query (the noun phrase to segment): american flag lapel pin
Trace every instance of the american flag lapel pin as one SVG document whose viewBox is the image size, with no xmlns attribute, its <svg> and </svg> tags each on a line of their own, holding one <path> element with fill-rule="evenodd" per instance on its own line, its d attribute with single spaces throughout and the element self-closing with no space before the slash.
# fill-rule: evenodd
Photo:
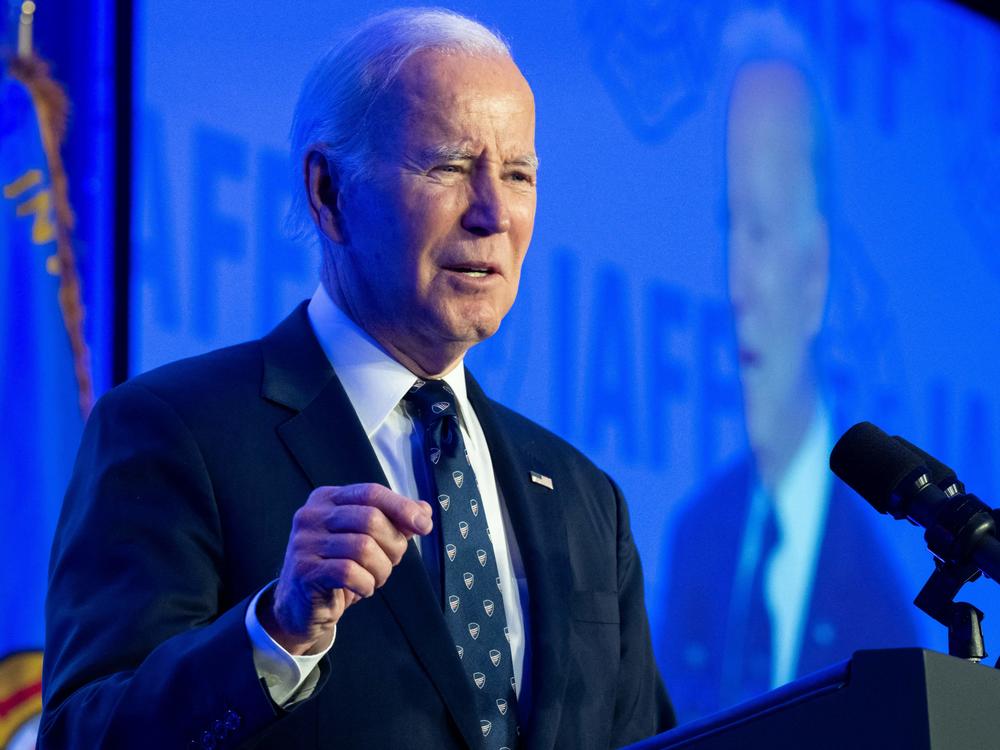
<svg viewBox="0 0 1000 750">
<path fill-rule="evenodd" d="M 551 490 L 555 489 L 551 478 L 535 471 L 530 471 L 530 477 L 532 482 Z"/>
</svg>

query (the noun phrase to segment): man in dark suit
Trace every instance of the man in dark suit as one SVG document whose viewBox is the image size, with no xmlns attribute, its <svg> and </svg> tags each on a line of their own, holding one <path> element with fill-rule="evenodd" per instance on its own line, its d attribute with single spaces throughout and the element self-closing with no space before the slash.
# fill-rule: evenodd
<svg viewBox="0 0 1000 750">
<path fill-rule="evenodd" d="M 674 696 L 680 721 L 689 721 L 746 700 L 775 686 L 774 647 L 761 570 L 742 578 L 739 569 L 757 481 L 752 461 L 744 457 L 718 476 L 682 507 L 676 519 L 670 569 L 662 589 L 671 609 L 670 620 L 661 633 L 663 651 L 660 657 L 661 670 L 678 688 Z M 814 672 L 850 657 L 857 649 L 911 646 L 918 643 L 909 600 L 886 554 L 874 522 L 879 520 L 845 484 L 832 485 L 828 510 L 818 543 L 813 583 L 802 614 L 796 661 L 785 681 Z M 719 512 L 723 507 L 726 523 L 719 524 Z"/>
<path fill-rule="evenodd" d="M 827 461 L 840 420 L 824 389 L 816 352 L 827 302 L 830 250 L 822 126 L 810 82 L 800 67 L 783 59 L 754 59 L 737 69 L 730 92 L 726 144 L 728 228 L 728 283 L 737 338 L 745 420 L 750 451 L 719 476 L 710 479 L 673 517 L 668 569 L 661 578 L 667 612 L 659 632 L 660 661 L 666 679 L 679 687 L 674 694 L 681 720 L 688 720 L 739 702 L 851 655 L 855 649 L 916 645 L 911 610 L 894 565 L 871 525 L 876 516 L 828 472 Z"/>
<path fill-rule="evenodd" d="M 461 363 L 468 348 L 494 333 L 514 300 L 535 212 L 534 108 L 531 92 L 502 42 L 480 25 L 448 12 L 399 10 L 371 20 L 318 65 L 305 84 L 293 127 L 293 154 L 303 168 L 303 204 L 322 243 L 322 283 L 312 299 L 261 340 L 180 362 L 136 378 L 102 398 L 89 422 L 54 543 L 49 596 L 42 747 L 273 747 L 612 748 L 667 728 L 674 720 L 651 653 L 640 565 L 619 488 L 583 456 L 550 433 L 486 398 Z"/>
</svg>

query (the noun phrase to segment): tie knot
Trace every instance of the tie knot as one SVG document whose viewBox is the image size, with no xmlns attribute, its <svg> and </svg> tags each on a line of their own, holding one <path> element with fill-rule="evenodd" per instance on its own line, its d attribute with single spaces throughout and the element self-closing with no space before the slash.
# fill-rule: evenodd
<svg viewBox="0 0 1000 750">
<path fill-rule="evenodd" d="M 428 424 L 445 417 L 457 417 L 454 391 L 442 380 L 425 380 L 418 379 L 404 397 L 417 408 L 422 422 Z"/>
</svg>

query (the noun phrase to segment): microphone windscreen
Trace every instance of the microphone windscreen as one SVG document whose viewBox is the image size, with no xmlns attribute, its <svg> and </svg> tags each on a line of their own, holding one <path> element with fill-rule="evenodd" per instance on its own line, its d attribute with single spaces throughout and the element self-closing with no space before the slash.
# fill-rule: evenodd
<svg viewBox="0 0 1000 750">
<path fill-rule="evenodd" d="M 897 435 L 893 438 L 921 459 L 923 464 L 929 471 L 930 482 L 943 489 L 951 485 L 957 485 L 960 491 L 964 492 L 964 485 L 959 481 L 955 471 L 931 455 L 902 437 Z"/>
<path fill-rule="evenodd" d="M 872 423 L 862 422 L 852 427 L 838 441 L 830 454 L 830 469 L 842 480 L 882 513 L 889 513 L 892 495 L 902 482 L 916 471 L 923 468 L 923 462 L 919 457 Z"/>
</svg>

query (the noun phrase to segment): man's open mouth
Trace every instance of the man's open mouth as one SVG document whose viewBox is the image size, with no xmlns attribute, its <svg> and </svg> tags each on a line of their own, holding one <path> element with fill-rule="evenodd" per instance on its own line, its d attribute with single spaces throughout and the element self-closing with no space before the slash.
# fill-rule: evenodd
<svg viewBox="0 0 1000 750">
<path fill-rule="evenodd" d="M 464 274 L 476 278 L 484 277 L 495 272 L 487 267 L 468 265 L 458 265 L 446 267 L 447 270 Z"/>
</svg>

